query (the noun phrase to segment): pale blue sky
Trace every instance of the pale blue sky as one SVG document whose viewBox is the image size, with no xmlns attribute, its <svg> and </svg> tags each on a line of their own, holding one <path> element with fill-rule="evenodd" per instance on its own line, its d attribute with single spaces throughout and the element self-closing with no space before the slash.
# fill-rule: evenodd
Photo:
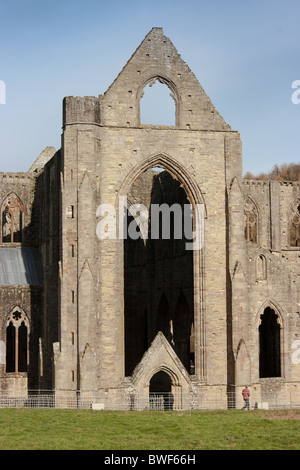
<svg viewBox="0 0 300 470">
<path fill-rule="evenodd" d="M 300 161 L 300 106 L 292 103 L 292 82 L 300 79 L 300 0 L 154 0 L 148 1 L 126 0 L 0 0 L 0 78 L 6 85 L 6 104 L 0 104 L 0 171 L 26 171 L 46 146 L 60 147 L 63 96 L 97 96 L 104 93 L 152 27 L 161 27 L 190 67 L 218 110 L 229 125 L 240 132 L 243 145 L 244 174 L 248 170 L 254 173 L 271 170 L 273 165 Z"/>
</svg>

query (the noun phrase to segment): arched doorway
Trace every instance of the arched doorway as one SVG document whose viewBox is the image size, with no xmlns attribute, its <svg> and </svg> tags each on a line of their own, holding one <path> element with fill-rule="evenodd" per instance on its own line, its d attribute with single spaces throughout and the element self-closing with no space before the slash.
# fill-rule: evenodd
<svg viewBox="0 0 300 470">
<path fill-rule="evenodd" d="M 259 378 L 276 377 L 281 377 L 281 349 L 280 326 L 278 314 L 274 309 L 269 306 L 265 308 L 263 313 L 260 318 L 261 322 L 259 326 Z"/>
<path fill-rule="evenodd" d="M 171 392 L 171 379 L 169 375 L 164 371 L 160 371 L 155 374 L 152 377 L 150 381 L 149 388 L 149 392 L 152 393 L 158 393 Z"/>
<path fill-rule="evenodd" d="M 170 376 L 164 371 L 160 371 L 155 374 L 152 377 L 149 384 L 149 397 L 150 409 L 161 410 L 173 410 L 174 402 L 174 395 L 172 392 L 172 384 Z"/>
</svg>

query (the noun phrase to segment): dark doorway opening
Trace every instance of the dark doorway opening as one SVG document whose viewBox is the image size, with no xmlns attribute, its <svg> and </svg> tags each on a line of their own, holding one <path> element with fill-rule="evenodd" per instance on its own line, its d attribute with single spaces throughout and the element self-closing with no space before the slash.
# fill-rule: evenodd
<svg viewBox="0 0 300 470">
<path fill-rule="evenodd" d="M 267 307 L 261 317 L 261 323 L 259 327 L 259 372 L 260 378 L 275 377 L 281 377 L 280 344 L 280 325 L 278 322 L 278 317 L 273 308 Z"/>
<path fill-rule="evenodd" d="M 154 409 L 158 410 L 160 409 L 169 410 L 173 410 L 174 398 L 172 391 L 171 377 L 167 373 L 163 371 L 159 371 L 151 378 L 149 386 L 149 391 L 150 409 Z"/>
</svg>

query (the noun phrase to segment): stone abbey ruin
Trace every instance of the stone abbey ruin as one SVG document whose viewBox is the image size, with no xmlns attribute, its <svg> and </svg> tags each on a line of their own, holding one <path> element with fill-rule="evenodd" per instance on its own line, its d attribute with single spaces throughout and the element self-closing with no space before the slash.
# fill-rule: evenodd
<svg viewBox="0 0 300 470">
<path fill-rule="evenodd" d="M 245 180 L 242 175 L 242 146 L 239 134 L 224 121 L 189 68 L 161 28 L 152 28 L 107 91 L 97 97 L 64 97 L 61 149 L 46 148 L 26 173 L 0 173 L 1 224 L 0 229 L 0 389 L 2 394 L 17 396 L 35 390 L 52 391 L 57 397 L 66 392 L 82 397 L 96 396 L 103 407 L 145 409 L 151 393 L 173 392 L 175 409 L 210 408 L 211 397 L 218 397 L 218 403 L 226 408 L 229 395 L 239 407 L 245 383 L 250 387 L 252 400 L 259 404 L 279 399 L 283 403 L 300 404 L 300 306 L 299 302 L 300 250 L 300 188 L 298 182 Z M 169 88 L 174 104 L 174 125 L 146 125 L 141 122 L 140 107 L 145 87 L 157 81 Z M 151 207 L 165 207 L 157 219 L 160 223 L 155 237 L 150 237 L 154 222 Z M 202 241 L 195 249 L 187 249 L 187 243 L 199 227 Z M 170 231 L 164 236 L 162 227 L 167 218 Z M 149 214 L 141 223 L 139 207 Z M 200 206 L 201 217 L 196 218 Z"/>
</svg>

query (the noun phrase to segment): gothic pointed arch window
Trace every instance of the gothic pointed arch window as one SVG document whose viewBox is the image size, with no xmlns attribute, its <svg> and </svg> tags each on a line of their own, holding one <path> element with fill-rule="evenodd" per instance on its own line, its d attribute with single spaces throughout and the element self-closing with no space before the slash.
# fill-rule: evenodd
<svg viewBox="0 0 300 470">
<path fill-rule="evenodd" d="M 6 372 L 11 372 L 16 373 L 23 372 L 27 372 L 29 353 L 29 323 L 28 318 L 24 311 L 19 307 L 15 307 L 9 315 L 7 319 L 6 328 Z"/>
<path fill-rule="evenodd" d="M 140 90 L 138 94 L 139 106 L 139 119 L 141 125 L 154 125 L 171 127 L 178 126 L 178 113 L 179 115 L 178 107 L 179 101 L 175 85 L 168 80 L 160 76 L 154 76 L 143 84 L 143 89 Z"/>
<path fill-rule="evenodd" d="M 289 243 L 291 247 L 300 247 L 300 198 L 297 198 L 292 205 L 291 212 L 289 220 Z"/>
<path fill-rule="evenodd" d="M 245 201 L 244 207 L 245 221 L 245 239 L 250 242 L 257 243 L 258 229 L 258 211 L 256 206 L 250 197 L 248 197 Z"/>
<path fill-rule="evenodd" d="M 22 242 L 22 233 L 24 226 L 24 207 L 22 202 L 15 192 L 11 192 L 4 200 L 1 207 L 1 223 L 0 242 L 5 243 L 18 243 Z"/>
<path fill-rule="evenodd" d="M 177 319 L 186 318 L 188 327 L 184 339 L 185 345 L 181 349 L 190 353 L 185 355 L 187 371 L 199 377 L 204 377 L 205 354 L 202 346 L 205 342 L 201 302 L 195 305 L 196 292 L 202 292 L 201 276 L 194 276 L 194 272 L 201 271 L 203 264 L 202 250 L 191 249 L 193 238 L 196 234 L 196 245 L 200 240 L 196 229 L 198 221 L 203 228 L 205 216 L 205 209 L 203 216 L 198 211 L 199 206 L 204 207 L 204 200 L 199 188 L 191 175 L 187 173 L 185 167 L 177 164 L 170 156 L 159 154 L 146 159 L 128 174 L 121 187 L 120 194 L 133 203 L 142 203 L 148 208 L 152 204 L 160 205 L 165 204 L 172 209 L 164 219 L 157 218 L 157 226 L 149 210 L 148 224 L 144 227 L 148 237 L 133 239 L 125 236 L 123 247 L 124 297 L 124 349 L 125 375 L 130 376 L 160 330 L 177 353 L 179 346 L 179 330 L 177 320 L 175 325 L 175 309 L 177 305 Z M 189 227 L 192 237 L 185 232 L 186 227 L 178 223 L 176 217 L 172 218 L 173 207 L 190 208 L 187 214 L 191 221 Z M 183 288 L 188 308 L 180 302 L 176 304 L 181 288 Z M 125 216 L 123 228 L 125 235 L 129 232 L 128 220 Z M 181 239 L 177 239 L 177 232 L 179 224 L 182 228 Z M 165 227 L 171 229 L 167 237 L 163 236 Z M 195 331 L 200 348 L 195 348 Z M 178 347 L 175 350 L 175 327 Z M 140 315 L 144 310 L 145 306 L 146 315 Z M 187 239 L 190 243 L 181 243 Z M 182 316 L 181 312 L 188 312 Z M 135 221 L 130 221 L 130 225 Z"/>
</svg>

